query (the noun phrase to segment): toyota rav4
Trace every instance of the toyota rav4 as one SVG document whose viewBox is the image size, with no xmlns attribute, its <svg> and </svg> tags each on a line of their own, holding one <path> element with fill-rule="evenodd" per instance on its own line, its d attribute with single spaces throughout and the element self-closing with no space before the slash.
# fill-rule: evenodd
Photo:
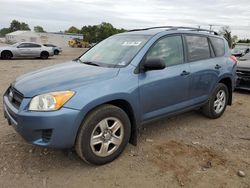
<svg viewBox="0 0 250 188">
<path fill-rule="evenodd" d="M 10 124 L 29 142 L 38 146 L 58 148 L 74 148 L 79 156 L 88 163 L 99 165 L 110 162 L 120 155 L 128 143 L 136 144 L 138 131 L 144 123 L 163 117 L 168 117 L 193 109 L 200 109 L 209 118 L 218 118 L 224 113 L 226 106 L 232 104 L 232 92 L 235 86 L 236 60 L 231 54 L 226 40 L 209 30 L 181 27 L 157 27 L 130 31 L 112 36 L 94 46 L 81 56 L 73 61 L 42 69 L 19 77 L 12 83 L 3 96 L 4 108 L 4 114 Z"/>
</svg>

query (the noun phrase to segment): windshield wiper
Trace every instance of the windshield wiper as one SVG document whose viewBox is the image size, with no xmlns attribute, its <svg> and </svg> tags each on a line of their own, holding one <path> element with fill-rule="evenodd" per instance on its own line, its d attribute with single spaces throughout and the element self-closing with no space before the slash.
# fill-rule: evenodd
<svg viewBox="0 0 250 188">
<path fill-rule="evenodd" d="M 80 62 L 88 65 L 99 66 L 101 65 L 88 61 L 84 61 L 84 62 L 79 59 Z"/>
</svg>

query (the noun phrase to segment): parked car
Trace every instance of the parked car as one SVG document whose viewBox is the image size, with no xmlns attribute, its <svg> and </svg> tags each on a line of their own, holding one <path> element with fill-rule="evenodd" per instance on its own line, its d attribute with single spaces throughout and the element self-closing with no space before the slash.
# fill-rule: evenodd
<svg viewBox="0 0 250 188">
<path fill-rule="evenodd" d="M 232 55 L 237 56 L 235 57 L 240 57 L 245 55 L 246 54 L 250 52 L 250 45 L 244 44 L 236 44 L 234 48 L 232 50 Z"/>
<path fill-rule="evenodd" d="M 48 59 L 49 56 L 53 56 L 54 54 L 52 47 L 47 47 L 40 44 L 29 42 L 20 42 L 22 43 L 18 43 L 8 46 L 0 47 L 0 57 L 3 59 L 7 59 L 24 57 L 29 58 L 35 58 L 39 57 L 42 59 Z"/>
<path fill-rule="evenodd" d="M 237 82 L 236 89 L 240 89 L 249 90 L 250 92 L 250 55 L 249 53 L 245 55 L 239 58 L 238 57 L 237 70 L 237 75 L 238 77 Z"/>
<path fill-rule="evenodd" d="M 190 110 L 200 108 L 206 116 L 213 119 L 218 118 L 224 113 L 226 106 L 232 104 L 232 92 L 235 87 L 236 61 L 232 56 L 226 40 L 210 31 L 195 28 L 173 27 L 161 27 L 136 30 L 111 36 L 94 46 L 75 61 L 62 64 L 24 75 L 16 79 L 7 90 L 4 95 L 4 114 L 10 124 L 30 143 L 44 147 L 63 148 L 75 148 L 77 153 L 81 158 L 89 163 L 100 165 L 110 162 L 119 156 L 129 141 L 135 145 L 137 141 L 137 134 L 143 124 L 159 118 L 172 116 Z"/>
<path fill-rule="evenodd" d="M 54 55 L 59 55 L 59 53 L 62 53 L 62 48 L 52 44 L 43 44 L 43 45 L 48 47 L 52 47 L 54 52 Z"/>
</svg>

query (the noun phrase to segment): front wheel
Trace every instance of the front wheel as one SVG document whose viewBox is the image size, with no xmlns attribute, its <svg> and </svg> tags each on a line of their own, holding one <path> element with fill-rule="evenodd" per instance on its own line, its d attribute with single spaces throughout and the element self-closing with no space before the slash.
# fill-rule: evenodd
<svg viewBox="0 0 250 188">
<path fill-rule="evenodd" d="M 40 57 L 42 59 L 48 59 L 49 55 L 49 53 L 45 51 L 43 52 L 41 52 Z"/>
<path fill-rule="evenodd" d="M 9 51 L 3 51 L 1 55 L 1 58 L 5 60 L 8 60 L 12 58 L 13 56 L 11 52 Z"/>
<path fill-rule="evenodd" d="M 203 108 L 202 106 L 202 110 L 204 114 L 205 115 L 210 118 L 215 119 L 220 117 L 224 112 L 226 108 L 228 102 L 229 94 L 228 89 L 226 85 L 222 83 L 219 83 L 215 89 L 213 93 L 210 97 L 208 102 L 207 103 Z"/>
<path fill-rule="evenodd" d="M 101 165 L 112 161 L 118 157 L 122 152 L 125 148 L 128 142 L 130 137 L 131 127 L 130 121 L 126 113 L 121 109 L 115 106 L 111 105 L 104 105 L 97 108 L 90 113 L 82 124 L 78 133 L 76 144 L 75 148 L 78 155 L 84 160 L 89 163 L 97 165 Z"/>
</svg>

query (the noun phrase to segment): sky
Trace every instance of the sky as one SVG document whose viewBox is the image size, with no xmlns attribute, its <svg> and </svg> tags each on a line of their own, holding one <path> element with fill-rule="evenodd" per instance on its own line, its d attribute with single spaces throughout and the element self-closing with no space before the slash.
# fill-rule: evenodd
<svg viewBox="0 0 250 188">
<path fill-rule="evenodd" d="M 223 26 L 230 26 L 233 34 L 237 35 L 241 38 L 250 38 L 250 0 L 162 0 L 77 0 L 0 0 L 0 28 L 9 27 L 10 22 L 14 19 L 27 23 L 32 28 L 37 25 L 41 26 L 48 32 L 64 31 L 71 26 L 75 26 L 79 28 L 85 25 L 96 25 L 102 22 L 109 22 L 115 27 L 120 28 L 131 29 L 165 25 L 201 27 L 208 29 L 211 23 L 213 29 L 218 31 Z"/>
</svg>

